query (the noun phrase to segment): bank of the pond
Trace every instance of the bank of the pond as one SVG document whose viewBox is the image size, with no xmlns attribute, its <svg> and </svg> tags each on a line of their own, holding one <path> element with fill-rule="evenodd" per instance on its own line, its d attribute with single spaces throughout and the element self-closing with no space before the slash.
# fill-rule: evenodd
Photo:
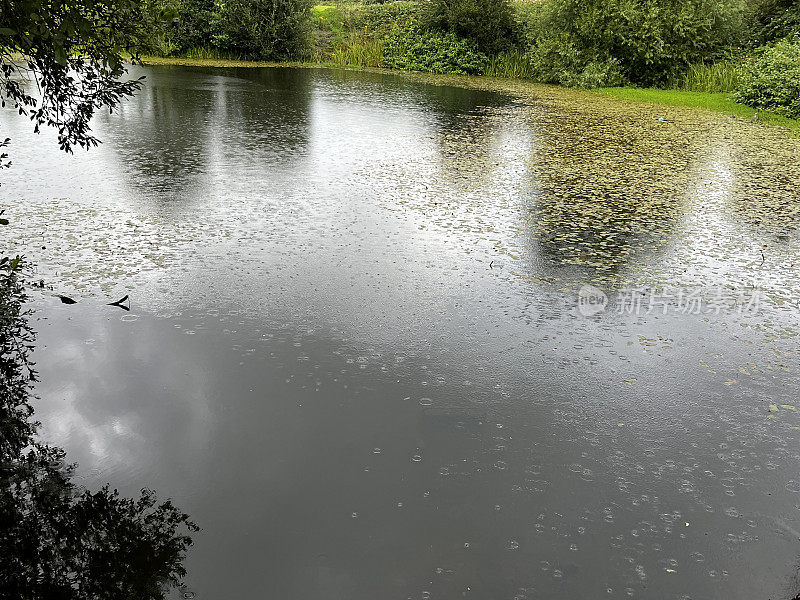
<svg viewBox="0 0 800 600">
<path fill-rule="evenodd" d="M 800 121 L 765 110 L 757 110 L 734 101 L 730 94 L 622 87 L 613 87 L 594 90 L 569 90 L 589 96 L 611 98 L 619 101 L 707 110 L 749 120 L 756 114 L 762 123 L 783 128 L 793 136 L 800 135 Z M 485 87 L 507 92 L 520 93 L 526 87 L 534 87 L 538 90 L 559 87 L 526 80 L 481 76 L 470 76 L 446 74 L 427 74 L 378 68 L 348 67 L 322 62 L 276 62 L 227 59 L 144 57 L 141 62 L 150 65 L 165 65 L 226 68 L 237 67 L 277 67 L 322 68 L 415 75 L 431 83 L 442 85 L 450 84 L 473 87 L 479 82 Z"/>
<path fill-rule="evenodd" d="M 765 123 L 785 128 L 796 134 L 800 132 L 800 121 L 782 116 L 770 111 L 755 109 L 736 102 L 726 93 L 715 93 L 623 87 L 615 87 L 596 90 L 602 94 L 625 101 L 672 106 L 679 106 L 704 109 L 729 114 L 737 117 L 751 119 L 757 114 L 759 120 Z"/>
</svg>

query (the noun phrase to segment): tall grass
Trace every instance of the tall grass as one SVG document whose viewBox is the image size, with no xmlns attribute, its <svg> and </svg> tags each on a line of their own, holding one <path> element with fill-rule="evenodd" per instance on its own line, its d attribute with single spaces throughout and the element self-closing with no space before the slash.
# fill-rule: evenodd
<svg viewBox="0 0 800 600">
<path fill-rule="evenodd" d="M 213 47 L 197 47 L 187 50 L 184 54 L 183 52 L 181 58 L 213 60 L 233 60 L 241 58 L 233 54 L 218 49 Z"/>
<path fill-rule="evenodd" d="M 383 66 L 383 50 L 384 44 L 383 40 L 377 39 L 356 37 L 337 43 L 333 48 L 330 55 L 330 61 L 336 65 L 340 66 L 357 67 L 370 67 L 377 68 Z"/>
<path fill-rule="evenodd" d="M 514 50 L 503 52 L 491 58 L 487 69 L 485 75 L 496 77 L 517 78 L 532 78 L 534 74 L 528 55 L 524 52 L 519 50 Z"/>
<path fill-rule="evenodd" d="M 721 92 L 727 93 L 735 91 L 739 82 L 739 69 L 736 63 L 728 61 L 721 61 L 710 64 L 699 63 L 690 66 L 688 70 L 678 76 L 672 78 L 668 85 L 670 89 L 681 91 L 706 92 L 710 93 Z"/>
</svg>

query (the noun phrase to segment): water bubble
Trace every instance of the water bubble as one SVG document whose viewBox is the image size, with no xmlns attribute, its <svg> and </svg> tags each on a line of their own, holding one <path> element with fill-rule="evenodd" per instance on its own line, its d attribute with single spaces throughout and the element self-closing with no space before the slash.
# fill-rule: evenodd
<svg viewBox="0 0 800 600">
<path fill-rule="evenodd" d="M 419 405 L 427 407 L 432 406 L 433 402 L 434 401 L 430 398 L 426 397 L 422 397 L 419 401 Z"/>
<path fill-rule="evenodd" d="M 703 554 L 699 552 L 694 552 L 690 554 L 690 558 L 691 558 L 697 562 L 703 562 L 705 559 Z"/>
</svg>

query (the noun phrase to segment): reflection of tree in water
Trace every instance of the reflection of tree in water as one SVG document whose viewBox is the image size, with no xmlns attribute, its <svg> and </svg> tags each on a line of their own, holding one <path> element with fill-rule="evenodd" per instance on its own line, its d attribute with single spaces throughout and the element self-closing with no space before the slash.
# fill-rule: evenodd
<svg viewBox="0 0 800 600">
<path fill-rule="evenodd" d="M 75 466 L 66 466 L 64 450 L 35 442 L 36 423 L 32 421 L 31 386 L 36 377 L 28 360 L 34 338 L 23 309 L 25 297 L 19 277 L 6 260 L 0 270 L 0 453 L 0 597 L 19 599 L 158 599 L 185 574 L 182 562 L 197 526 L 170 502 L 157 503 L 153 492 L 144 489 L 138 499 L 125 498 L 107 486 L 96 492 L 81 489 L 71 481 Z"/>
<path fill-rule="evenodd" d="M 555 119 L 538 128 L 540 135 L 533 159 L 535 203 L 526 218 L 533 233 L 529 241 L 532 255 L 543 257 L 558 267 L 573 266 L 592 271 L 600 278 L 616 278 L 627 265 L 667 243 L 685 206 L 686 188 L 693 155 L 691 140 L 670 130 L 668 136 L 648 122 L 619 122 L 611 117 L 595 120 L 591 114 L 577 113 Z"/>
</svg>

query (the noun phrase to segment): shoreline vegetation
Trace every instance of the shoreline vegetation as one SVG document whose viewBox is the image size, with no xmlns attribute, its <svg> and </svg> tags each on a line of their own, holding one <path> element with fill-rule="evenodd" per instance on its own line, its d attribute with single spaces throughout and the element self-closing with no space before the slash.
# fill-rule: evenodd
<svg viewBox="0 0 800 600">
<path fill-rule="evenodd" d="M 625 102 L 705 110 L 723 114 L 743 120 L 752 120 L 757 114 L 757 120 L 765 124 L 783 129 L 793 137 L 800 136 L 800 120 L 789 118 L 767 110 L 753 108 L 735 101 L 730 93 L 720 92 L 709 92 L 629 87 L 610 87 L 585 90 L 574 90 L 598 97 L 603 97 Z M 422 76 L 427 83 L 460 87 L 468 81 L 505 81 L 511 85 L 497 87 L 525 86 L 545 88 L 549 85 L 522 78 L 513 78 L 483 75 L 433 74 L 375 67 L 362 67 L 340 65 L 332 62 L 286 61 L 258 61 L 227 58 L 201 58 L 144 56 L 140 60 L 144 65 L 229 68 L 283 67 L 335 69 L 416 76 Z M 506 89 L 497 91 L 514 91 Z"/>
</svg>

